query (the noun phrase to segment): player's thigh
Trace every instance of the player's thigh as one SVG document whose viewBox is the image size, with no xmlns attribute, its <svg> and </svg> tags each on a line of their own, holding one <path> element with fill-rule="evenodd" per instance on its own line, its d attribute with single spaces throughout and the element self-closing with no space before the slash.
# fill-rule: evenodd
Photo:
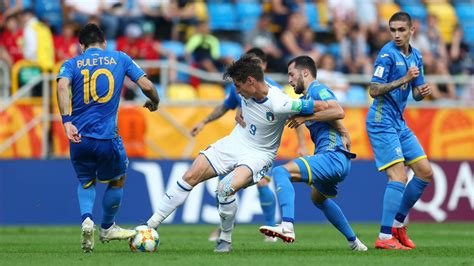
<svg viewBox="0 0 474 266">
<path fill-rule="evenodd" d="M 383 125 L 378 123 L 366 123 L 367 131 L 378 170 L 382 171 L 395 164 L 399 162 L 403 162 L 405 160 L 403 154 L 402 147 L 400 141 L 399 136 L 396 130 L 392 127 L 387 125 Z"/>
<path fill-rule="evenodd" d="M 349 158 L 343 153 L 339 151 L 330 151 L 318 154 L 311 156 L 307 156 L 296 159 L 293 161 L 299 166 L 301 177 L 301 181 L 304 182 L 318 190 L 319 192 L 327 197 L 336 197 L 338 190 L 338 183 L 342 182 L 349 173 L 351 164 Z"/>
<path fill-rule="evenodd" d="M 211 163 L 208 159 L 204 154 L 199 154 L 197 158 L 193 162 L 190 168 L 186 172 L 183 177 L 183 180 L 187 182 L 189 185 L 194 186 L 204 181 L 213 177 L 217 176 L 216 172 Z"/>
<path fill-rule="evenodd" d="M 95 142 L 89 138 L 83 137 L 81 143 L 70 143 L 70 156 L 73 167 L 76 173 L 78 179 L 81 185 L 86 188 L 94 184 L 96 177 L 97 170 L 97 166 L 96 157 L 94 153 L 95 147 Z"/>
<path fill-rule="evenodd" d="M 119 180 L 125 176 L 129 161 L 124 148 L 121 138 L 117 136 L 117 138 L 106 140 L 96 140 L 97 144 L 96 152 L 97 154 L 97 163 L 98 167 L 97 171 L 97 175 L 100 182 L 107 183 Z"/>
<path fill-rule="evenodd" d="M 405 165 L 409 166 L 419 161 L 427 158 L 427 157 L 422 147 L 417 138 L 409 128 L 406 127 L 400 131 L 400 141 L 405 159 Z"/>
<path fill-rule="evenodd" d="M 207 160 L 209 164 L 210 164 L 216 175 L 223 176 L 227 175 L 231 171 L 235 168 L 236 162 L 238 160 L 242 147 L 237 147 L 230 137 L 226 137 L 221 139 L 215 143 L 209 146 L 203 151 L 200 152 Z"/>
</svg>

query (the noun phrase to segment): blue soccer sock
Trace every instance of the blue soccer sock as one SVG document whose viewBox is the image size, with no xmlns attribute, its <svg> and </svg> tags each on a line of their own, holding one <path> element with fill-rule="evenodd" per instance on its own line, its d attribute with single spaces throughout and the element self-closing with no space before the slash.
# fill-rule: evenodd
<svg viewBox="0 0 474 266">
<path fill-rule="evenodd" d="M 294 188 L 290 181 L 291 176 L 288 170 L 281 166 L 280 166 L 273 169 L 272 174 L 277 190 L 277 195 L 279 203 L 281 209 L 282 221 L 294 223 L 294 213 L 295 197 L 295 193 Z"/>
<path fill-rule="evenodd" d="M 403 183 L 391 181 L 387 183 L 383 201 L 383 210 L 380 234 L 391 235 L 392 226 L 394 221 L 395 215 L 399 209 L 403 195 L 405 187 Z"/>
<path fill-rule="evenodd" d="M 116 187 L 112 187 L 108 186 L 104 194 L 102 205 L 103 205 L 103 216 L 101 228 L 107 229 L 111 226 L 113 225 L 115 216 L 117 213 L 119 209 L 122 197 L 123 197 L 123 187 L 118 188 Z"/>
<path fill-rule="evenodd" d="M 338 205 L 334 201 L 330 199 L 326 199 L 322 204 L 314 202 L 315 206 L 321 210 L 329 221 L 345 236 L 348 241 L 355 241 L 356 236 L 342 211 Z"/>
<path fill-rule="evenodd" d="M 265 219 L 266 225 L 271 226 L 275 226 L 275 214 L 276 202 L 275 197 L 268 185 L 263 185 L 265 186 L 258 186 L 259 195 L 260 203 L 263 213 Z"/>
<path fill-rule="evenodd" d="M 81 215 L 82 220 L 83 222 L 86 218 L 90 218 L 92 221 L 92 215 L 96 194 L 95 185 L 92 185 L 87 188 L 83 188 L 81 184 L 79 184 L 77 188 L 77 193 L 79 204 Z"/>
<path fill-rule="evenodd" d="M 414 176 L 410 182 L 407 185 L 405 189 L 398 213 L 396 214 L 395 218 L 399 223 L 403 223 L 409 211 L 414 205 L 421 196 L 429 183 L 415 176 Z"/>
</svg>

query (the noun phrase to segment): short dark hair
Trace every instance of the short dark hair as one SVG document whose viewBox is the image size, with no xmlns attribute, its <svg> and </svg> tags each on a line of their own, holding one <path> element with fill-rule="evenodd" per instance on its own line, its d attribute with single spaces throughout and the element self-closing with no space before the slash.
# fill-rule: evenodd
<svg viewBox="0 0 474 266">
<path fill-rule="evenodd" d="M 314 78 L 318 77 L 317 76 L 317 70 L 316 65 L 314 61 L 311 57 L 303 55 L 304 56 L 299 56 L 294 58 L 289 61 L 288 66 L 289 66 L 294 63 L 295 63 L 295 68 L 300 69 L 305 69 L 309 70 L 309 71 Z"/>
<path fill-rule="evenodd" d="M 226 70 L 223 76 L 224 80 L 229 80 L 230 77 L 234 82 L 244 83 L 247 79 L 250 76 L 254 78 L 258 81 L 263 81 L 263 77 L 264 75 L 263 70 L 260 65 L 262 60 L 255 58 L 254 54 L 245 54 L 238 60 L 232 63 Z"/>
<path fill-rule="evenodd" d="M 262 62 L 266 63 L 267 61 L 267 56 L 265 52 L 262 49 L 255 47 L 250 49 L 245 53 L 248 54 L 252 54 L 262 60 Z"/>
<path fill-rule="evenodd" d="M 408 13 L 401 11 L 392 15 L 389 21 L 389 25 L 392 21 L 402 21 L 407 22 L 408 26 L 411 27 L 412 25 L 412 21 L 411 17 Z"/>
<path fill-rule="evenodd" d="M 100 27 L 95 24 L 91 23 L 90 23 L 86 25 L 79 31 L 79 43 L 85 46 L 86 48 L 93 44 L 98 43 L 103 43 L 105 40 L 104 34 Z"/>
</svg>

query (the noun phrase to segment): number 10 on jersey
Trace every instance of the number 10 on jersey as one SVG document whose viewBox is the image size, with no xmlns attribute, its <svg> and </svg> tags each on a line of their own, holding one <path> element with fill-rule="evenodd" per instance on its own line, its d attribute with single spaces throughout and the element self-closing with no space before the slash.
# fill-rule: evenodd
<svg viewBox="0 0 474 266">
<path fill-rule="evenodd" d="M 92 95 L 92 100 L 101 103 L 105 103 L 109 101 L 112 97 L 114 92 L 114 78 L 112 74 L 109 70 L 104 68 L 101 68 L 93 72 L 92 76 L 90 76 L 90 71 L 87 69 L 81 70 L 81 74 L 83 75 L 84 79 L 84 85 L 83 89 L 84 93 L 84 103 L 89 105 L 90 99 L 90 95 Z M 100 75 L 105 75 L 108 80 L 108 89 L 107 94 L 103 97 L 99 97 L 97 93 L 97 80 Z"/>
</svg>

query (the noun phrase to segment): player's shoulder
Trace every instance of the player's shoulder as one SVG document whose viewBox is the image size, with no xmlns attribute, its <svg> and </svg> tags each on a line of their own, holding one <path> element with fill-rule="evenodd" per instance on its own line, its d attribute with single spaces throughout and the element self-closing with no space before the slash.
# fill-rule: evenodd
<svg viewBox="0 0 474 266">
<path fill-rule="evenodd" d="M 281 90 L 284 88 L 279 84 L 270 78 L 271 77 L 265 76 L 264 80 L 265 80 L 266 83 L 272 86 L 276 87 Z"/>
<path fill-rule="evenodd" d="M 383 46 L 379 53 L 377 57 L 377 59 L 384 59 L 388 60 L 394 55 L 396 47 L 393 41 L 390 41 Z"/>
</svg>

